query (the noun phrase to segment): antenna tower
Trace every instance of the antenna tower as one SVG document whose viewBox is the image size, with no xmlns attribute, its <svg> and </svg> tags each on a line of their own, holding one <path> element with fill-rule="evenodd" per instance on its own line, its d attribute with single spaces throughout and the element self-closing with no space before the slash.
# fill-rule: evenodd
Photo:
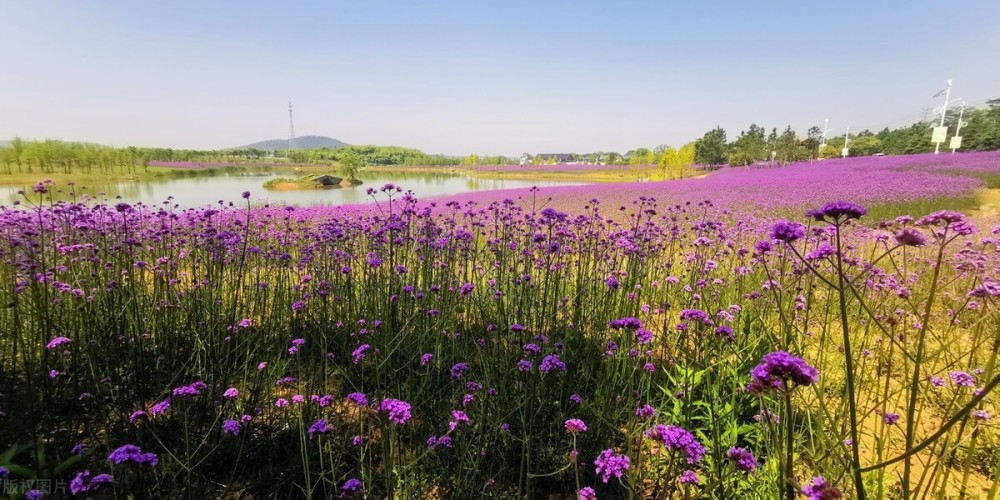
<svg viewBox="0 0 1000 500">
<path fill-rule="evenodd" d="M 293 107 L 291 102 L 289 101 L 288 105 L 290 132 L 288 143 L 288 148 L 289 152 L 295 148 L 295 137 L 293 117 Z"/>
</svg>

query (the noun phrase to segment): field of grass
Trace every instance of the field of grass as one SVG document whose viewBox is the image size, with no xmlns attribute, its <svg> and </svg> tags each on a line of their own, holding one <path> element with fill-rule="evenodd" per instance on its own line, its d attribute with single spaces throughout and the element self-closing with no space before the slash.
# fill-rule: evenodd
<svg viewBox="0 0 1000 500">
<path fill-rule="evenodd" d="M 0 207 L 0 336 L 0 474 L 14 481 L 55 480 L 107 497 L 508 498 L 840 498 L 951 497 L 996 498 L 1000 459 L 994 388 L 1000 383 L 1000 221 L 993 212 L 966 216 L 979 206 L 980 172 L 996 172 L 1000 153 L 841 160 L 756 171 L 726 170 L 695 179 L 485 192 L 419 201 L 392 184 L 370 189 L 378 204 L 340 207 L 259 207 L 247 192 L 240 208 L 170 211 L 120 204 L 92 206 L 51 202 L 52 183 L 30 190 L 20 207 Z"/>
</svg>

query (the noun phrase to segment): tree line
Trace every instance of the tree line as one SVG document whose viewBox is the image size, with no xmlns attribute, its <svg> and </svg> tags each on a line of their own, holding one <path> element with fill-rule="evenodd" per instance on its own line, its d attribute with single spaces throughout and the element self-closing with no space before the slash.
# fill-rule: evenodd
<svg viewBox="0 0 1000 500">
<path fill-rule="evenodd" d="M 828 137 L 824 146 L 821 128 L 814 126 L 809 128 L 805 138 L 800 138 L 789 126 L 781 133 L 775 128 L 768 133 L 764 127 L 753 124 L 731 141 L 727 140 L 727 132 L 720 126 L 707 132 L 695 142 L 694 162 L 708 166 L 745 166 L 760 162 L 772 161 L 782 163 L 812 159 L 840 157 L 846 141 L 849 156 L 868 156 L 879 153 L 889 155 L 913 154 L 931 152 L 936 147 L 931 141 L 931 129 L 939 125 L 939 121 L 921 121 L 911 125 L 894 129 L 885 128 L 877 133 L 867 129 L 853 134 Z M 985 107 L 966 109 L 962 118 L 962 151 L 995 150 L 1000 149 L 1000 98 L 987 101 Z M 945 124 L 949 131 L 948 137 L 955 135 L 959 119 L 958 112 L 946 116 Z M 941 147 L 948 149 L 947 141 Z"/>
</svg>

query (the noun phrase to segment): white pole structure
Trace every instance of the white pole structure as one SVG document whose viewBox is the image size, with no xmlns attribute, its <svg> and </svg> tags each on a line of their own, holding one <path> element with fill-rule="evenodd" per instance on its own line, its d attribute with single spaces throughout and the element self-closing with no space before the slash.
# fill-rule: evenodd
<svg viewBox="0 0 1000 500">
<path fill-rule="evenodd" d="M 948 78 L 947 82 L 948 86 L 945 92 L 945 98 L 944 103 L 941 109 L 940 123 L 939 127 L 945 127 L 945 119 L 950 96 L 950 92 L 952 85 L 952 80 Z M 940 141 L 935 141 L 935 154 L 939 154 L 940 146 L 943 141 L 945 137 L 940 137 Z M 946 128 L 945 130 L 945 136 L 946 134 Z"/>
<path fill-rule="evenodd" d="M 962 101 L 960 109 L 960 113 L 956 129 L 955 135 L 952 139 L 952 154 L 956 154 L 955 153 L 958 147 L 960 147 L 961 141 L 960 131 L 963 125 L 963 121 L 964 111 L 966 105 L 965 101 Z"/>
<path fill-rule="evenodd" d="M 829 120 L 828 118 L 824 120 L 824 127 L 823 129 L 821 143 L 819 147 L 819 151 L 821 152 L 822 150 L 826 145 L 826 139 L 828 131 L 829 130 L 828 125 Z"/>
<path fill-rule="evenodd" d="M 291 102 L 289 101 L 288 105 L 290 126 L 290 134 L 288 144 L 289 158 L 291 152 L 294 148 L 295 144 L 295 136 L 293 118 L 293 107 Z"/>
<path fill-rule="evenodd" d="M 844 146 L 842 150 L 842 157 L 846 158 L 848 156 L 849 152 L 849 133 L 850 129 L 851 128 L 847 127 L 845 133 L 845 141 Z"/>
</svg>

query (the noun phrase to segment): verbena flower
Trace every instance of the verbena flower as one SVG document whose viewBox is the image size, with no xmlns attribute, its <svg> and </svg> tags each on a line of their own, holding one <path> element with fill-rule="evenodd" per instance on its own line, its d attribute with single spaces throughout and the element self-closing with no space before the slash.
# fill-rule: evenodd
<svg viewBox="0 0 1000 500">
<path fill-rule="evenodd" d="M 381 401 L 380 410 L 387 413 L 390 421 L 399 425 L 405 424 L 411 417 L 410 409 L 411 409 L 410 405 L 402 400 L 388 398 Z"/>
<path fill-rule="evenodd" d="M 355 392 L 348 394 L 347 399 L 355 404 L 360 407 L 366 407 L 368 404 L 368 400 L 365 394 L 360 392 Z"/>
<path fill-rule="evenodd" d="M 791 243 L 806 236 L 806 228 L 801 224 L 785 220 L 780 220 L 772 226 L 768 235 L 773 239 L 787 243 Z"/>
<path fill-rule="evenodd" d="M 647 438 L 653 439 L 661 442 L 667 449 L 684 453 L 688 464 L 694 464 L 700 461 L 703 457 L 705 453 L 705 449 L 689 431 L 677 426 L 656 425 L 645 432 Z"/>
<path fill-rule="evenodd" d="M 612 476 L 619 478 L 629 469 L 630 463 L 630 459 L 628 456 L 614 453 L 613 449 L 605 449 L 597 458 L 594 463 L 596 467 L 596 473 L 601 476 L 602 481 L 606 483 L 610 480 Z"/>
<path fill-rule="evenodd" d="M 330 431 L 330 429 L 326 420 L 327 419 L 321 419 L 314 422 L 309 428 L 307 432 L 310 439 L 314 438 L 317 435 L 325 434 Z"/>
<path fill-rule="evenodd" d="M 700 480 L 696 473 L 692 470 L 685 470 L 680 476 L 678 480 L 680 484 L 700 484 Z"/>
<path fill-rule="evenodd" d="M 223 432 L 234 436 L 238 435 L 240 430 L 240 422 L 236 420 L 225 420 L 222 425 Z"/>
<path fill-rule="evenodd" d="M 239 392 L 238 389 L 234 388 L 229 388 L 222 394 L 226 398 L 235 398 L 239 396 Z"/>
<path fill-rule="evenodd" d="M 50 340 L 46 345 L 46 350 L 52 350 L 57 348 L 60 346 L 71 343 L 73 341 L 67 337 L 62 336 L 58 336 Z"/>
<path fill-rule="evenodd" d="M 137 445 L 127 444 L 116 449 L 109 454 L 108 461 L 116 465 L 128 462 L 133 462 L 139 464 L 148 464 L 154 467 L 158 462 L 158 457 L 152 453 L 144 453 Z"/>
<path fill-rule="evenodd" d="M 157 415 L 165 413 L 167 409 L 171 407 L 170 398 L 164 400 L 153 405 L 150 410 L 150 415 Z"/>
<path fill-rule="evenodd" d="M 897 423 L 900 417 L 900 415 L 896 413 L 890 412 L 883 412 L 883 422 L 887 425 L 893 425 Z"/>
<path fill-rule="evenodd" d="M 197 381 L 185 386 L 181 386 L 173 389 L 172 394 L 175 397 L 192 397 L 201 395 L 201 391 L 207 387 L 205 383 L 201 381 Z"/>
<path fill-rule="evenodd" d="M 565 372 L 567 368 L 564 362 L 556 355 L 552 354 L 544 357 L 539 367 L 539 371 L 545 375 L 554 369 Z"/>
<path fill-rule="evenodd" d="M 811 210 L 807 211 L 807 215 L 819 221 L 839 221 L 844 220 L 857 219 L 867 214 L 867 209 L 859 205 L 844 201 L 828 203 L 818 210 Z"/>
<path fill-rule="evenodd" d="M 918 230 L 911 228 L 905 228 L 894 235 L 895 240 L 899 245 L 919 247 L 925 245 L 928 239 Z"/>
<path fill-rule="evenodd" d="M 632 317 L 626 317 L 610 321 L 608 326 L 613 329 L 629 329 L 634 330 L 638 329 L 642 327 L 642 322 L 638 318 Z"/>
<path fill-rule="evenodd" d="M 578 500 L 596 500 L 597 496 L 595 490 L 591 487 L 584 487 L 579 490 L 578 495 Z"/>
<path fill-rule="evenodd" d="M 812 479 L 811 483 L 803 487 L 803 493 L 811 500 L 835 500 L 843 498 L 843 494 L 834 486 L 828 483 L 823 476 L 817 476 Z"/>
<path fill-rule="evenodd" d="M 74 495 L 87 492 L 94 491 L 102 485 L 113 483 L 113 477 L 108 474 L 101 474 L 91 477 L 91 470 L 84 470 L 76 475 L 70 482 L 70 492 Z"/>
<path fill-rule="evenodd" d="M 577 419 L 567 419 L 564 424 L 565 428 L 569 433 L 574 434 L 578 434 L 587 431 L 588 429 L 584 421 Z"/>
<path fill-rule="evenodd" d="M 644 328 L 640 328 L 635 331 L 635 334 L 637 341 L 640 345 L 644 345 L 648 344 L 652 341 L 654 337 L 654 332 Z"/>
<path fill-rule="evenodd" d="M 748 392 L 759 393 L 781 388 L 785 382 L 798 385 L 807 386 L 818 381 L 818 371 L 801 359 L 784 351 L 776 351 L 763 356 L 762 362 L 751 371 L 751 381 L 747 388 Z"/>
<path fill-rule="evenodd" d="M 744 448 L 738 447 L 732 447 L 727 451 L 726 458 L 732 463 L 736 469 L 746 472 L 754 472 L 760 465 L 753 453 Z"/>
<path fill-rule="evenodd" d="M 976 378 L 972 375 L 963 371 L 950 371 L 949 376 L 953 382 L 956 386 L 965 387 L 976 387 Z"/>
</svg>

